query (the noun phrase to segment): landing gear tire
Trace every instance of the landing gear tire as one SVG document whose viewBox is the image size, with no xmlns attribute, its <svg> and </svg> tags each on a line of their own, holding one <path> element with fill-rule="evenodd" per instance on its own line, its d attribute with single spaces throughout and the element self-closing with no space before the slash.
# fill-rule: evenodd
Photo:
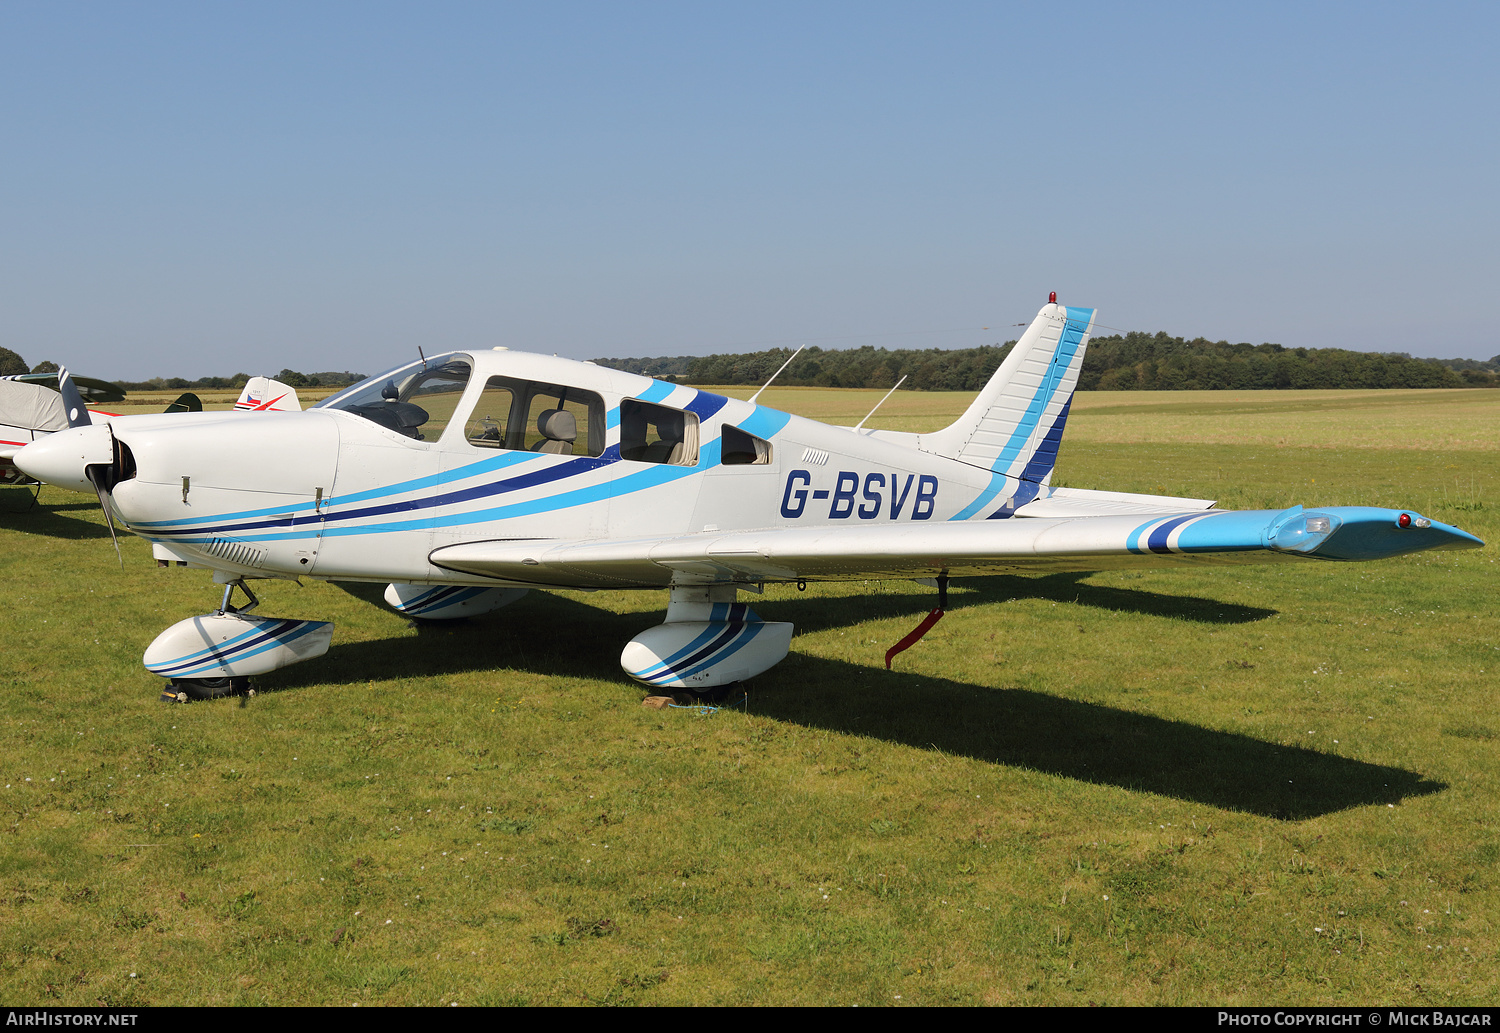
<svg viewBox="0 0 1500 1033">
<path fill-rule="evenodd" d="M 193 700 L 206 700 L 244 694 L 249 688 L 249 677 L 221 677 L 205 679 L 172 679 L 170 690 L 164 691 L 164 696 L 174 696 L 180 700 L 184 697 Z"/>
<path fill-rule="evenodd" d="M 743 694 L 744 690 L 743 684 L 739 682 L 732 682 L 724 685 L 696 690 L 682 690 L 674 695 L 674 703 L 685 706 L 722 703 L 735 694 Z"/>
</svg>

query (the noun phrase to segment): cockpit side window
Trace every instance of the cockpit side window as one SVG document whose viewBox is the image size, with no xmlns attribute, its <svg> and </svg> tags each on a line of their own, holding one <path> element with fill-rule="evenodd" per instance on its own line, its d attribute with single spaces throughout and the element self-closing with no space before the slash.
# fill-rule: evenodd
<svg viewBox="0 0 1500 1033">
<path fill-rule="evenodd" d="M 319 407 L 340 409 L 362 417 L 407 437 L 422 441 L 436 441 L 447 427 L 471 377 L 472 367 L 467 357 L 445 357 L 442 361 L 421 362 L 393 371 L 388 375 L 369 379 L 329 400 Z"/>
<path fill-rule="evenodd" d="M 624 399 L 621 404 L 621 458 L 632 461 L 688 466 L 696 466 L 698 459 L 698 418 L 696 414 L 634 399 Z"/>
<path fill-rule="evenodd" d="M 465 439 L 472 447 L 531 451 L 551 454 L 599 456 L 603 453 L 605 436 L 605 408 L 602 398 L 596 393 L 575 388 L 503 377 L 490 377 L 468 417 L 465 427 Z"/>
<path fill-rule="evenodd" d="M 418 374 L 403 392 L 401 401 L 405 404 L 419 406 L 428 413 L 428 420 L 419 426 L 418 440 L 437 441 L 451 420 L 471 376 L 470 364 L 462 362 L 451 362 Z"/>
</svg>

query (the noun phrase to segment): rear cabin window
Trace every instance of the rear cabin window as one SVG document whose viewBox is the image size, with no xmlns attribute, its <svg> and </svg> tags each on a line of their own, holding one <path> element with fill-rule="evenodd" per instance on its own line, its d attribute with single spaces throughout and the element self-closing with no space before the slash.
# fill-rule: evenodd
<svg viewBox="0 0 1500 1033">
<path fill-rule="evenodd" d="M 722 429 L 722 456 L 721 461 L 723 465 L 768 465 L 772 460 L 772 447 L 769 442 L 733 426 L 725 425 Z"/>
<path fill-rule="evenodd" d="M 603 453 L 605 434 L 605 410 L 602 398 L 595 393 L 571 387 L 492 376 L 486 383 L 465 425 L 465 439 L 472 447 L 540 452 L 563 455 L 599 456 Z"/>
<path fill-rule="evenodd" d="M 620 407 L 621 434 L 620 453 L 623 459 L 640 462 L 688 466 L 696 466 L 698 459 L 698 418 L 696 414 L 634 399 L 624 399 Z"/>
</svg>

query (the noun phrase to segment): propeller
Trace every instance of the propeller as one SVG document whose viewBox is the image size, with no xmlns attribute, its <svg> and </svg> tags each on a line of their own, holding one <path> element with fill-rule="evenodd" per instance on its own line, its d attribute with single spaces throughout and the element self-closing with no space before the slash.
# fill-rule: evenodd
<svg viewBox="0 0 1500 1033">
<path fill-rule="evenodd" d="M 85 475 L 93 485 L 106 519 L 121 568 L 123 569 L 123 558 L 116 534 L 114 515 L 108 491 L 110 469 L 119 462 L 120 447 L 107 422 L 105 426 L 109 432 L 114 460 L 112 466 L 89 465 L 84 468 Z M 91 416 L 67 369 L 63 366 L 58 373 L 58 389 L 63 399 L 64 407 L 70 428 L 92 426 Z"/>
</svg>

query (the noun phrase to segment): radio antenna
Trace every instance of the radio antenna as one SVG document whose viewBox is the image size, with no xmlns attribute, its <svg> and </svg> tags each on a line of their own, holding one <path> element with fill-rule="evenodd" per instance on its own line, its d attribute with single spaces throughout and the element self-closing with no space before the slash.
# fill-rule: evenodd
<svg viewBox="0 0 1500 1033">
<path fill-rule="evenodd" d="M 748 401 L 753 404 L 756 400 L 770 385 L 787 367 L 807 345 L 802 345 L 792 354 L 772 376 Z"/>
<path fill-rule="evenodd" d="M 859 424 L 852 428 L 856 431 L 860 430 L 868 420 L 901 385 L 907 379 L 907 375 L 903 375 L 893 388 L 884 396 Z"/>
</svg>

